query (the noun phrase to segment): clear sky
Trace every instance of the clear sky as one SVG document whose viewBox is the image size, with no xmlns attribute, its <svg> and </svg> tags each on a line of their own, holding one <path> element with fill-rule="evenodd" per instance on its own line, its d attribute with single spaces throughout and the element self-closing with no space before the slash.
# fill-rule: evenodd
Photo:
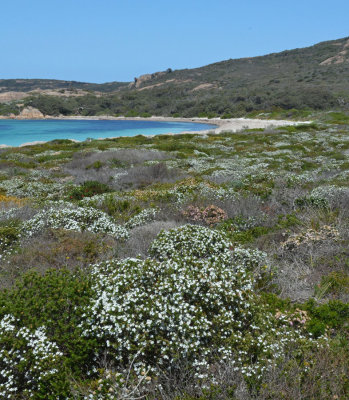
<svg viewBox="0 0 349 400">
<path fill-rule="evenodd" d="M 273 0 L 63 0 L 0 0 L 0 79 L 19 78 L 50 78 L 91 82 L 130 81 L 136 76 L 170 68 L 177 69 L 198 67 L 227 59 L 254 56 L 310 45 L 323 41 L 349 36 L 349 0 L 295 0 L 291 1 Z"/>
</svg>

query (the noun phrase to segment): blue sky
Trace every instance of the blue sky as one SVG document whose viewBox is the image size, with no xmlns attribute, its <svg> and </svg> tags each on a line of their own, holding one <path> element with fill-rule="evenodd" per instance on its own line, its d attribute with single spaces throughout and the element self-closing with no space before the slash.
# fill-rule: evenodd
<svg viewBox="0 0 349 400">
<path fill-rule="evenodd" d="M 314 44 L 318 42 L 349 36 L 349 0 L 295 0 L 291 2 L 271 0 L 217 0 L 213 1 L 199 0 L 55 0 L 19 0 L 15 1 L 1 0 L 0 46 L 0 79 L 19 78 L 51 78 L 91 82 L 130 81 L 136 76 L 169 68 L 176 69 L 199 67 L 210 63 L 232 58 L 255 56 Z"/>
</svg>

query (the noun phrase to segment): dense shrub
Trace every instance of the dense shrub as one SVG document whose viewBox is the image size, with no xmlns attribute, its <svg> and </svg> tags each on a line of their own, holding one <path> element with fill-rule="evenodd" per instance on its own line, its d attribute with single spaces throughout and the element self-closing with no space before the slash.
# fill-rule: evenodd
<svg viewBox="0 0 349 400">
<path fill-rule="evenodd" d="M 15 398 L 17 392 L 25 396 L 31 398 L 41 398 L 54 399 L 58 395 L 63 396 L 67 391 L 67 383 L 62 372 L 62 355 L 56 343 L 49 340 L 45 328 L 30 329 L 22 326 L 18 327 L 20 321 L 16 319 L 11 315 L 5 315 L 0 322 L 0 366 L 1 370 L 0 379 L 0 397 L 8 399 Z"/>
<path fill-rule="evenodd" d="M 0 227 L 0 251 L 4 251 L 7 248 L 15 243 L 16 243 L 20 236 L 20 230 L 16 224 L 15 225 L 1 226 Z"/>
<path fill-rule="evenodd" d="M 291 342 L 309 340 L 290 326 L 287 317 L 280 314 L 277 319 L 257 305 L 251 290 L 252 286 L 251 278 L 242 267 L 225 264 L 221 261 L 199 260 L 187 258 L 185 262 L 170 260 L 160 263 L 149 259 L 144 261 L 133 259 L 96 265 L 93 272 L 95 295 L 90 306 L 86 310 L 86 321 L 81 325 L 84 329 L 83 335 L 88 338 L 97 338 L 100 344 L 100 349 L 96 361 L 108 355 L 109 365 L 119 369 L 134 359 L 133 368 L 139 376 L 149 371 L 157 376 L 163 368 L 178 374 L 181 363 L 186 362 L 198 380 L 207 376 L 210 363 L 220 360 L 229 360 L 237 370 L 247 376 L 257 376 L 271 360 L 282 357 L 284 346 Z"/>
<path fill-rule="evenodd" d="M 93 208 L 87 207 L 71 207 L 69 204 L 59 203 L 56 208 L 52 207 L 37 214 L 31 219 L 24 223 L 22 229 L 24 235 L 30 237 L 46 228 L 60 229 L 61 228 L 68 230 L 79 231 L 88 231 L 98 233 L 105 233 L 120 239 L 124 239 L 128 237 L 128 232 L 124 227 L 117 225 L 113 219 L 106 214 Z"/>
<path fill-rule="evenodd" d="M 185 225 L 177 229 L 161 232 L 154 241 L 150 249 L 150 254 L 160 260 L 184 258 L 189 257 L 200 259 L 204 258 L 219 259 L 227 261 L 231 259 L 230 244 L 223 234 L 211 229 L 195 225 Z"/>
<path fill-rule="evenodd" d="M 91 293 L 89 277 L 79 272 L 73 273 L 64 270 L 58 271 L 52 270 L 43 275 L 36 273 L 30 273 L 26 275 L 18 282 L 14 288 L 0 292 L 0 366 L 2 370 L 0 377 L 0 389 L 10 398 L 10 393 L 34 394 L 29 398 L 46 398 L 50 399 L 63 398 L 67 390 L 67 367 L 74 374 L 81 374 L 88 367 L 94 348 L 94 343 L 81 337 L 82 332 L 78 325 L 82 315 L 82 307 L 88 304 Z"/>
<path fill-rule="evenodd" d="M 322 335 L 328 329 L 333 329 L 338 331 L 344 328 L 348 334 L 349 309 L 349 305 L 336 300 L 330 301 L 327 304 L 317 305 L 314 300 L 310 299 L 305 305 L 305 309 L 308 311 L 311 318 L 307 325 L 308 330 L 316 336 Z"/>
<path fill-rule="evenodd" d="M 89 197 L 100 194 L 108 192 L 112 191 L 111 190 L 108 185 L 105 184 L 100 182 L 94 181 L 85 181 L 82 185 L 74 188 L 68 193 L 68 198 L 74 200 L 80 200 L 84 198 L 85 197 Z"/>
</svg>

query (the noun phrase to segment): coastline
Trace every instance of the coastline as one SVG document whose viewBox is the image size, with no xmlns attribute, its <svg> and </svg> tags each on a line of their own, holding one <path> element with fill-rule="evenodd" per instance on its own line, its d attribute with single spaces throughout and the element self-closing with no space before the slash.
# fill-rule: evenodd
<svg viewBox="0 0 349 400">
<path fill-rule="evenodd" d="M 199 123 L 212 125 L 212 129 L 197 131 L 184 131 L 176 133 L 170 132 L 162 133 L 165 135 L 192 134 L 206 134 L 211 133 L 216 134 L 227 131 L 236 132 L 245 129 L 263 129 L 281 126 L 309 123 L 312 121 L 300 121 L 278 120 L 270 120 L 239 118 L 224 119 L 216 118 L 211 119 L 198 117 L 188 118 L 179 118 L 155 116 L 145 118 L 139 117 L 124 117 L 102 116 L 92 116 L 88 117 L 76 116 L 60 116 L 54 117 L 50 116 L 46 116 L 43 118 L 35 118 L 35 120 L 112 120 L 147 121 L 170 122 L 176 122 Z M 24 143 L 18 146 L 12 146 L 0 144 L 0 148 L 21 147 L 46 143 L 45 141 L 35 141 Z M 0 115 L 0 120 L 27 120 L 23 118 L 5 118 Z M 123 136 L 119 136 L 115 137 L 111 137 L 99 138 L 95 140 L 114 139 Z M 156 135 L 147 135 L 147 137 L 152 137 Z M 70 139 L 77 142 L 79 141 Z"/>
</svg>

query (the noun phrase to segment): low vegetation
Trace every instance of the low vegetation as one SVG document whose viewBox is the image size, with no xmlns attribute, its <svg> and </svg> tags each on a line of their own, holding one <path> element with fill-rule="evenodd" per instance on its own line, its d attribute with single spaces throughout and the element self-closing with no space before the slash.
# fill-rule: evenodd
<svg viewBox="0 0 349 400">
<path fill-rule="evenodd" d="M 147 398 L 168 400 L 343 399 L 349 398 L 349 252 L 349 124 L 345 114 L 322 113 L 314 124 L 264 130 L 246 130 L 236 133 L 145 137 L 141 136 L 80 142 L 61 140 L 26 147 L 1 149 L 0 158 L 0 397 L 6 399 L 69 399 L 94 400 Z"/>
</svg>

